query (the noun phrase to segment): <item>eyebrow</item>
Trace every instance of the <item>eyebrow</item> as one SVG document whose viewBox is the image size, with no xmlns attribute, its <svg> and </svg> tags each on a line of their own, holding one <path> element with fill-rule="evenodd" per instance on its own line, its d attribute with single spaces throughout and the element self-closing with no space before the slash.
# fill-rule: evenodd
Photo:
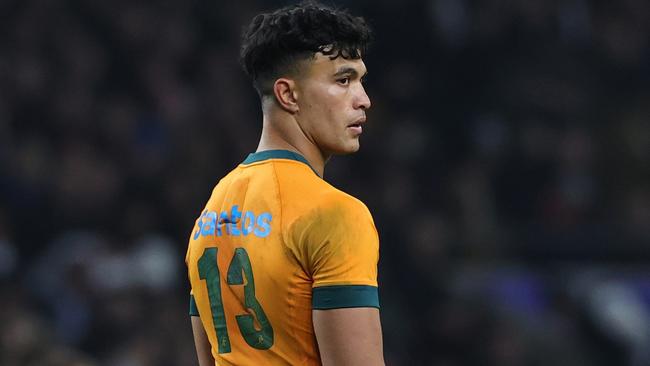
<svg viewBox="0 0 650 366">
<path fill-rule="evenodd" d="M 337 77 L 345 75 L 349 75 L 352 77 L 357 77 L 359 73 L 358 72 L 355 68 L 351 67 L 347 66 L 349 67 L 343 67 L 337 71 L 334 75 L 334 77 Z M 366 76 L 369 73 L 366 71 L 362 76 L 362 78 Z"/>
</svg>

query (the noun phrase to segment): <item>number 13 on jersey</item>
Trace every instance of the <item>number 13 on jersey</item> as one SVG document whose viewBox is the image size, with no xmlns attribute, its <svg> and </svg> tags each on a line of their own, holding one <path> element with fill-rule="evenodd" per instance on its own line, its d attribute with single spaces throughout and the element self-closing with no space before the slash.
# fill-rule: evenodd
<svg viewBox="0 0 650 366">
<path fill-rule="evenodd" d="M 252 268 L 248 254 L 244 248 L 236 248 L 235 252 L 229 266 L 226 279 L 227 284 L 231 286 L 244 285 L 244 301 L 246 309 L 250 310 L 253 314 L 236 315 L 236 320 L 241 334 L 247 344 L 256 349 L 265 350 L 270 348 L 274 343 L 273 329 L 261 305 L 255 296 L 255 286 Z M 203 254 L 198 261 L 199 278 L 206 281 L 213 322 L 217 338 L 219 354 L 231 352 L 231 348 L 221 291 L 220 274 L 217 262 L 218 248 L 212 247 L 205 249 Z M 259 331 L 255 326 L 255 318 L 260 327 Z"/>
</svg>

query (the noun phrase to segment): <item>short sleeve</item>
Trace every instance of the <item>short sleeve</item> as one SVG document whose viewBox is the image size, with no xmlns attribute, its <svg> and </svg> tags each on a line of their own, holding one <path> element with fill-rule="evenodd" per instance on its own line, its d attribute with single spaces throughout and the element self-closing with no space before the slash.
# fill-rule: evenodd
<svg viewBox="0 0 650 366">
<path fill-rule="evenodd" d="M 313 282 L 313 291 L 312 304 L 314 309 L 325 309 L 359 307 L 379 307 L 377 276 L 377 267 L 379 256 L 379 243 L 378 234 L 369 211 L 364 204 L 348 195 L 341 199 L 329 201 L 315 209 L 309 217 L 309 223 L 303 226 L 305 231 L 302 236 L 303 257 Z"/>
<path fill-rule="evenodd" d="M 197 305 L 194 297 L 192 293 L 190 293 L 189 306 L 189 315 L 192 316 L 200 316 L 199 313 Z"/>
</svg>

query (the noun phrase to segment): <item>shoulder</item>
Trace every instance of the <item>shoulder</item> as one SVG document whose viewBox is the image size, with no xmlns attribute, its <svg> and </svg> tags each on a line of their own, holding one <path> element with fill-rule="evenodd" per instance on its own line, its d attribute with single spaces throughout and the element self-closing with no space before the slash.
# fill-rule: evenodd
<svg viewBox="0 0 650 366">
<path fill-rule="evenodd" d="M 308 181 L 303 182 L 304 186 L 298 190 L 292 189 L 292 191 L 298 195 L 288 198 L 302 202 L 302 214 L 321 216 L 340 216 L 363 215 L 370 216 L 370 212 L 366 205 L 359 199 L 339 189 L 314 174 Z"/>
<path fill-rule="evenodd" d="M 319 196 L 317 202 L 318 212 L 322 214 L 333 215 L 338 215 L 347 217 L 350 216 L 356 216 L 360 215 L 367 216 L 371 216 L 370 212 L 366 205 L 359 199 L 349 194 L 330 186 L 330 189 Z"/>
<path fill-rule="evenodd" d="M 305 199 L 301 205 L 301 209 L 297 210 L 289 223 L 293 230 L 302 233 L 308 232 L 312 235 L 325 238 L 341 235 L 346 235 L 353 231 L 365 231 L 369 233 L 376 233 L 372 216 L 366 205 L 361 201 L 353 196 L 335 188 L 325 182 L 327 186 L 322 188 L 319 192 Z"/>
<path fill-rule="evenodd" d="M 293 231 L 297 229 L 301 232 L 306 229 L 317 227 L 327 227 L 374 224 L 370 212 L 365 204 L 355 197 L 338 189 L 320 177 L 306 165 L 299 162 L 278 160 L 273 163 L 278 186 L 278 194 L 281 204 L 283 228 Z"/>
</svg>

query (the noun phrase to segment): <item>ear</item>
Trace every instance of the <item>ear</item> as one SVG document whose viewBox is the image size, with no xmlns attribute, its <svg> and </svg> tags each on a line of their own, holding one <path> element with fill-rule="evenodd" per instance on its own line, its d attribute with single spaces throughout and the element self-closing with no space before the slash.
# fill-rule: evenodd
<svg viewBox="0 0 650 366">
<path fill-rule="evenodd" d="M 290 113 L 295 113 L 299 111 L 299 107 L 297 103 L 297 98 L 298 94 L 296 90 L 296 85 L 295 81 L 290 79 L 284 78 L 279 78 L 274 82 L 273 89 L 274 94 L 277 101 L 280 106 L 285 110 Z"/>
</svg>

